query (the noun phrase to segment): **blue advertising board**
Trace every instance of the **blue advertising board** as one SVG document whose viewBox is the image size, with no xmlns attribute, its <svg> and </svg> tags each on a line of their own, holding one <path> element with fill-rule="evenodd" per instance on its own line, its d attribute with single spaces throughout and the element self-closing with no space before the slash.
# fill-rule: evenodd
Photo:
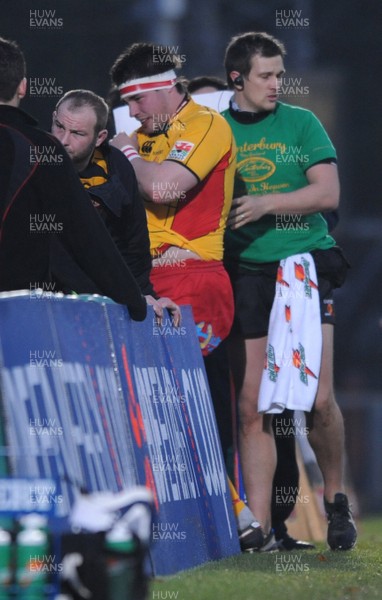
<svg viewBox="0 0 382 600">
<path fill-rule="evenodd" d="M 39 481 L 32 494 L 36 511 L 47 509 L 47 496 L 49 500 L 52 527 L 66 529 L 71 508 L 78 491 L 118 491 L 137 485 L 145 485 L 152 490 L 157 508 L 152 531 L 152 561 L 154 574 L 165 575 L 240 552 L 237 532 L 208 384 L 190 307 L 182 307 L 182 324 L 176 329 L 167 315 L 159 325 L 150 306 L 145 322 L 136 322 L 131 320 L 125 307 L 99 297 L 77 298 L 51 296 L 38 298 L 26 295 L 0 298 L 1 409 L 5 419 L 5 451 L 8 474 L 15 479 L 24 478 Z M 12 497 L 8 497 L 7 507 L 12 506 Z"/>
</svg>

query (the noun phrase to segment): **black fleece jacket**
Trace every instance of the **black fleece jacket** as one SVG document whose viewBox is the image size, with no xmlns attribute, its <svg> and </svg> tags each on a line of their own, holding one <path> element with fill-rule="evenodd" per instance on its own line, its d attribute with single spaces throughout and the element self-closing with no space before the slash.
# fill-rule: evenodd
<svg viewBox="0 0 382 600">
<path fill-rule="evenodd" d="M 137 181 L 133 168 L 121 151 L 104 142 L 97 150 L 96 156 L 107 162 L 107 173 L 103 170 L 97 161 L 92 161 L 79 175 L 83 183 L 86 182 L 86 190 L 100 215 L 124 260 L 134 276 L 143 294 L 157 297 L 150 281 L 151 263 L 150 246 L 145 209 L 142 199 L 139 194 Z M 64 291 L 74 291 L 78 293 L 100 293 L 98 288 L 71 257 L 56 236 L 52 250 L 52 273 Z M 105 178 L 105 182 L 97 185 L 93 183 L 95 177 L 101 180 Z"/>
<path fill-rule="evenodd" d="M 118 303 L 126 305 L 132 318 L 136 320 L 143 320 L 147 312 L 146 302 L 133 275 L 124 262 L 104 224 L 91 204 L 66 152 L 58 140 L 46 132 L 38 128 L 35 120 L 20 109 L 7 105 L 0 105 L 0 291 L 41 288 L 52 282 L 50 266 L 50 244 L 52 236 L 57 236 L 83 270 L 95 282 L 102 294 L 108 296 Z"/>
</svg>

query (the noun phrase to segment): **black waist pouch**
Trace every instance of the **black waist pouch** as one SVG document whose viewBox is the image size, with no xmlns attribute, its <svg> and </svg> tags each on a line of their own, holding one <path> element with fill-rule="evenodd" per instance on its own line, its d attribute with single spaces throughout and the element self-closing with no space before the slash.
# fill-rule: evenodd
<svg viewBox="0 0 382 600">
<path fill-rule="evenodd" d="M 315 262 L 317 277 L 328 280 L 331 284 L 333 288 L 338 288 L 342 286 L 346 279 L 348 269 L 351 267 L 345 256 L 342 249 L 338 246 L 337 246 L 324 250 L 315 250 L 311 252 Z"/>
</svg>

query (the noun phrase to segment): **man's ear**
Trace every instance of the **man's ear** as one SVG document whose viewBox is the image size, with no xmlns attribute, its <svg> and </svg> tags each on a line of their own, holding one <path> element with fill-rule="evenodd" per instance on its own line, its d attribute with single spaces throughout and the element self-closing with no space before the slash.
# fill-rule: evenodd
<svg viewBox="0 0 382 600">
<path fill-rule="evenodd" d="M 108 135 L 108 131 L 109 130 L 105 129 L 103 130 L 102 130 L 98 133 L 95 146 L 98 147 L 105 141 Z"/>
<path fill-rule="evenodd" d="M 24 77 L 19 84 L 17 90 L 17 96 L 19 100 L 20 100 L 25 97 L 25 96 L 27 92 L 27 79 L 28 78 Z"/>
<path fill-rule="evenodd" d="M 228 75 L 230 76 L 233 87 L 237 90 L 242 91 L 244 87 L 244 80 L 242 75 L 237 71 L 233 71 Z"/>
</svg>

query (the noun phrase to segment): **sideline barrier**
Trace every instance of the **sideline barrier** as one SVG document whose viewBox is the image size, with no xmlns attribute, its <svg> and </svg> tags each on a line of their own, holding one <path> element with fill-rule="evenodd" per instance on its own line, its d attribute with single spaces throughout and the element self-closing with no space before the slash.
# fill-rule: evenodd
<svg viewBox="0 0 382 600">
<path fill-rule="evenodd" d="M 235 522 L 210 394 L 190 307 L 182 307 L 182 325 L 176 330 L 167 316 L 161 326 L 157 325 L 152 307 L 144 323 L 130 320 L 126 308 L 101 297 L 78 298 L 34 295 L 26 292 L 12 297 L 0 297 L 0 322 L 1 410 L 4 416 L 8 469 L 13 478 L 37 478 L 40 484 L 31 482 L 28 501 L 36 512 L 49 510 L 51 527 L 58 531 L 67 529 L 67 519 L 76 494 L 80 488 L 89 492 L 107 490 L 116 492 L 134 485 L 145 485 L 153 491 L 157 509 L 152 534 L 152 555 L 153 575 L 167 575 L 240 552 Z M 20 490 L 10 493 L 5 503 L 13 515 L 22 494 Z M 51 479 L 56 485 L 45 487 L 40 481 Z"/>
</svg>

